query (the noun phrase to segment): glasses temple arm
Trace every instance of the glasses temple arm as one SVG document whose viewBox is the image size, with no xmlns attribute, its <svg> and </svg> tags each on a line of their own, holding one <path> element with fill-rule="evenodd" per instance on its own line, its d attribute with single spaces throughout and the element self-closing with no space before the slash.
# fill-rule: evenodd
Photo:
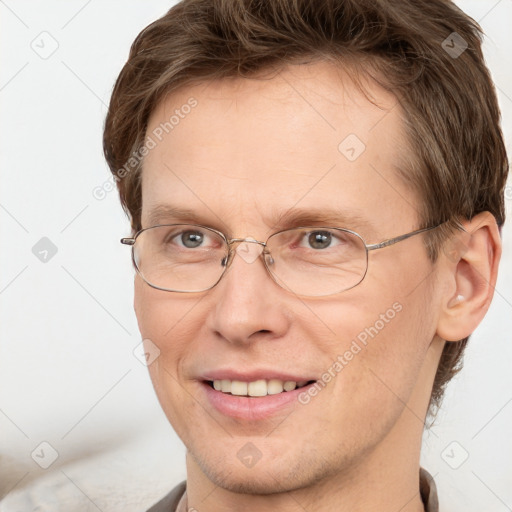
<svg viewBox="0 0 512 512">
<path fill-rule="evenodd" d="M 366 249 L 369 251 L 378 249 L 393 245 L 401 241 L 409 238 L 415 235 L 428 231 L 435 229 L 441 225 L 437 225 L 425 228 L 424 228 L 393 238 L 385 240 L 379 243 L 366 245 Z"/>
</svg>

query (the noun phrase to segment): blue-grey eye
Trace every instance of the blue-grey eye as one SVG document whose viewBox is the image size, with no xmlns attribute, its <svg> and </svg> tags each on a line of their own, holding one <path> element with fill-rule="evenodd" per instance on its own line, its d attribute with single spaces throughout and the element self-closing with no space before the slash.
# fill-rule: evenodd
<svg viewBox="0 0 512 512">
<path fill-rule="evenodd" d="M 317 231 L 309 234 L 308 237 L 308 242 L 311 247 L 315 249 L 323 249 L 327 248 L 331 245 L 332 239 L 332 233 L 325 231 Z"/>
<path fill-rule="evenodd" d="M 195 248 L 201 245 L 205 236 L 201 233 L 196 231 L 186 231 L 180 235 L 182 245 L 188 248 Z"/>
</svg>

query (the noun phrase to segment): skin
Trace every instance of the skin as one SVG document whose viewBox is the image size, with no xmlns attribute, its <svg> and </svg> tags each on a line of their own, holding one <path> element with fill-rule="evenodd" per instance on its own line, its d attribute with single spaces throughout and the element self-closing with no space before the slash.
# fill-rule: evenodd
<svg viewBox="0 0 512 512">
<path fill-rule="evenodd" d="M 464 249 L 448 257 L 442 250 L 435 264 L 429 261 L 420 235 L 370 254 L 368 274 L 359 286 L 334 296 L 315 298 L 298 297 L 279 287 L 270 277 L 259 259 L 249 264 L 238 256 L 217 286 L 207 292 L 187 294 L 158 291 L 148 286 L 139 276 L 135 277 L 135 309 L 141 334 L 159 347 L 161 354 L 148 368 L 163 411 L 187 448 L 187 485 L 188 507 L 210 512 L 236 510 L 418 512 L 424 509 L 417 489 L 421 438 L 433 380 L 445 340 L 459 340 L 472 332 L 488 309 L 500 253 L 499 236 L 493 216 L 483 213 L 464 223 L 468 233 L 460 235 Z M 342 208 L 347 217 L 359 216 L 350 226 L 346 217 L 322 223 L 357 230 L 368 243 L 375 243 L 419 228 L 419 197 L 400 180 L 396 171 L 401 151 L 408 151 L 401 113 L 394 97 L 368 82 L 364 87 L 380 106 L 371 103 L 343 72 L 325 63 L 292 66 L 264 79 L 228 79 L 186 88 L 167 96 L 151 114 L 148 135 L 192 96 L 199 104 L 146 156 L 142 177 L 142 227 L 157 223 L 200 222 L 223 231 L 229 237 L 251 237 L 263 241 L 276 230 L 277 216 L 291 209 Z M 211 407 L 197 378 L 207 369 L 230 368 L 246 371 L 259 367 L 320 377 L 347 350 L 360 332 L 372 325 L 396 302 L 403 308 L 306 406 L 298 403 L 267 419 L 251 421 L 226 417 Z M 337 148 L 348 134 L 355 134 L 367 147 L 352 163 Z M 149 219 L 158 204 L 192 209 L 199 219 L 169 217 Z M 261 458 L 251 469 L 242 464 L 236 453 L 250 441 L 261 452 Z"/>
</svg>

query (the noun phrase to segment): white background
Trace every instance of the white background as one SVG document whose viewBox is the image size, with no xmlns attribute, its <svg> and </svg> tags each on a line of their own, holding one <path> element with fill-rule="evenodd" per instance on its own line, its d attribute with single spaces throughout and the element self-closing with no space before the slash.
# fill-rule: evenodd
<svg viewBox="0 0 512 512">
<path fill-rule="evenodd" d="M 0 0 L 2 66 L 0 70 L 1 131 L 0 140 L 0 214 L 2 251 L 0 257 L 0 486 L 0 511 L 142 511 L 184 477 L 184 450 L 161 411 L 144 367 L 132 353 L 140 340 L 132 307 L 133 277 L 128 248 L 120 245 L 118 239 L 129 234 L 129 225 L 119 205 L 116 190 L 97 201 L 91 191 L 110 178 L 102 156 L 102 127 L 113 83 L 127 57 L 130 44 L 142 28 L 161 15 L 173 4 L 168 1 L 129 2 L 108 0 L 68 1 Z M 503 232 L 505 250 L 495 297 L 489 314 L 471 340 L 462 373 L 449 387 L 444 406 L 429 434 L 425 434 L 422 463 L 437 479 L 442 512 L 504 512 L 512 509 L 512 374 L 510 370 L 512 358 L 512 223 Z M 512 139 L 512 0 L 458 1 L 460 6 L 482 24 L 487 36 L 484 50 L 498 89 L 509 153 Z M 57 247 L 57 253 L 44 264 L 32 253 L 32 247 L 45 236 Z M 60 455 L 48 469 L 41 469 L 30 456 L 48 461 L 52 451 L 40 442 L 48 442 Z M 507 213 L 512 214 L 512 187 L 507 190 Z M 45 60 L 35 53 L 52 50 L 52 45 L 59 48 Z"/>
</svg>

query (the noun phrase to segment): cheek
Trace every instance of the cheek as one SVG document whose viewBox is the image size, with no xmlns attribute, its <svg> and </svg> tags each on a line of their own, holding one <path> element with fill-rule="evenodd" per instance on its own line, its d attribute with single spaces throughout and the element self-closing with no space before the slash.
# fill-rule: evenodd
<svg viewBox="0 0 512 512">
<path fill-rule="evenodd" d="M 379 425 L 386 430 L 386 423 L 391 424 L 399 415 L 408 401 L 415 386 L 435 331 L 435 317 L 432 306 L 431 287 L 428 279 L 423 282 L 411 293 L 411 282 L 397 276 L 392 286 L 377 286 L 369 280 L 368 284 L 379 290 L 379 294 L 369 294 L 363 287 L 337 309 L 338 314 L 332 315 L 333 307 L 315 308 L 318 317 L 323 318 L 334 334 L 323 342 L 322 351 L 327 357 L 328 364 L 324 369 L 322 380 L 329 380 L 325 390 L 330 394 L 329 401 L 334 406 L 331 411 L 345 426 L 361 433 L 368 431 L 369 425 Z"/>
<path fill-rule="evenodd" d="M 191 341 L 195 339 L 201 339 L 200 330 L 204 324 L 198 307 L 201 297 L 187 296 L 160 291 L 149 287 L 139 276 L 135 278 L 134 294 L 134 307 L 140 332 L 143 339 L 149 339 L 160 351 L 159 355 L 148 367 L 152 383 L 161 406 L 169 421 L 180 437 L 186 434 L 188 425 L 193 415 L 198 413 L 193 409 L 197 406 L 190 398 L 189 392 L 184 392 L 183 386 L 187 384 L 187 379 L 183 371 L 190 353 Z"/>
<path fill-rule="evenodd" d="M 170 419 L 176 404 L 180 399 L 179 387 L 178 383 L 181 378 L 181 369 L 187 344 L 181 328 L 188 313 L 194 306 L 187 301 L 177 300 L 172 294 L 153 289 L 137 277 L 135 281 L 134 296 L 134 307 L 141 335 L 144 340 L 149 340 L 160 353 L 148 367 L 149 373 L 158 398 L 164 410 Z"/>
<path fill-rule="evenodd" d="M 173 349 L 179 355 L 181 347 L 185 345 L 182 331 L 184 326 L 188 324 L 189 317 L 194 314 L 194 307 L 200 299 L 187 297 L 154 289 L 143 282 L 141 278 L 137 276 L 135 281 L 134 292 L 134 308 L 140 332 L 143 338 L 148 338 L 158 345 L 163 355 L 170 351 L 165 349 L 172 343 Z"/>
</svg>

